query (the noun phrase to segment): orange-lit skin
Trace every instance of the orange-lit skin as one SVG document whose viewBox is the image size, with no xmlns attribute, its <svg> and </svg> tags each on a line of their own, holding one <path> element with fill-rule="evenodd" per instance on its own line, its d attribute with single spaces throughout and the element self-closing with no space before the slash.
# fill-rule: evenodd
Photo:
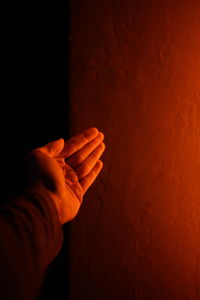
<svg viewBox="0 0 200 300">
<path fill-rule="evenodd" d="M 80 134 L 70 139 L 66 142 L 62 139 L 49 143 L 42 147 L 32 150 L 29 154 L 27 160 L 27 166 L 29 181 L 31 186 L 47 188 L 50 193 L 58 211 L 61 224 L 63 224 L 71 220 L 77 215 L 85 193 L 92 184 L 103 167 L 103 164 L 100 158 L 105 149 L 105 144 L 103 143 L 104 135 L 95 128 L 89 128 Z"/>
</svg>

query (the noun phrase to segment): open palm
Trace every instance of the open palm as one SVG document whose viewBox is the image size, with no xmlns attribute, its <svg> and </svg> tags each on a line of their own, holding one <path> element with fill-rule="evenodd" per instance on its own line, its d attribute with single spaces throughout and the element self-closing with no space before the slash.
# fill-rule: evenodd
<svg viewBox="0 0 200 300">
<path fill-rule="evenodd" d="M 76 215 L 80 207 L 84 194 L 94 181 L 102 168 L 103 164 L 99 159 L 105 149 L 105 145 L 102 142 L 105 136 L 95 128 L 91 128 L 78 135 L 70 139 L 66 142 L 62 139 L 49 143 L 42 147 L 33 150 L 29 153 L 28 160 L 28 172 L 31 183 L 38 182 L 42 183 L 52 194 L 55 203 L 59 210 L 59 215 L 61 215 L 62 223 L 72 220 Z"/>
</svg>

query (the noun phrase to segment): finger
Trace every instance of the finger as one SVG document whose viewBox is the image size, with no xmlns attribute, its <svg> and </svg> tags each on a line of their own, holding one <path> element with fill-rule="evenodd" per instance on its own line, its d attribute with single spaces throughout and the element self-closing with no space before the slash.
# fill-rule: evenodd
<svg viewBox="0 0 200 300">
<path fill-rule="evenodd" d="M 76 168 L 76 172 L 79 179 L 79 180 L 83 178 L 88 175 L 95 165 L 97 161 L 98 161 L 105 149 L 105 144 L 103 143 L 101 143 L 80 165 Z"/>
<path fill-rule="evenodd" d="M 83 192 L 83 195 L 92 184 L 93 183 L 100 172 L 103 166 L 103 165 L 102 161 L 98 160 L 95 165 L 93 169 L 92 169 L 88 175 L 81 180 L 80 179 L 80 184 L 82 188 Z"/>
<path fill-rule="evenodd" d="M 66 181 L 71 181 L 72 183 L 76 182 L 76 183 L 78 182 L 78 178 L 76 173 L 69 165 L 65 164 L 65 166 L 63 168 L 64 176 Z"/>
<path fill-rule="evenodd" d="M 95 138 L 90 142 L 83 147 L 83 148 L 78 151 L 68 159 L 65 161 L 73 168 L 75 168 L 83 162 L 96 148 L 99 144 L 103 141 L 104 137 L 103 133 L 100 132 L 96 138 Z"/>
<path fill-rule="evenodd" d="M 98 129 L 93 127 L 86 130 L 80 134 L 74 137 L 73 137 L 67 141 L 66 142 L 62 151 L 60 154 L 60 155 L 65 157 L 65 158 L 70 156 L 79 150 L 85 145 L 92 140 L 97 136 L 99 132 Z"/>
</svg>

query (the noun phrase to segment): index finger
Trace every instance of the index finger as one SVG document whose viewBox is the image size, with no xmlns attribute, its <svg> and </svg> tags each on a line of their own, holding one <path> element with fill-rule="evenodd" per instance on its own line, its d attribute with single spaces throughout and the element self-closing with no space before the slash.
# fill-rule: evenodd
<svg viewBox="0 0 200 300">
<path fill-rule="evenodd" d="M 59 155 L 65 157 L 65 158 L 70 156 L 79 150 L 89 142 L 95 138 L 98 134 L 99 132 L 97 128 L 93 127 L 82 132 L 81 134 L 77 135 L 66 141 L 63 149 Z"/>
</svg>

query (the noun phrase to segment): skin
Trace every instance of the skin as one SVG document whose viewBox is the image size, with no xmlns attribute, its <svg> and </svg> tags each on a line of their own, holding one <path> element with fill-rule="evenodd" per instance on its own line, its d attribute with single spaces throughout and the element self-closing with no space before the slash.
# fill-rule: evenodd
<svg viewBox="0 0 200 300">
<path fill-rule="evenodd" d="M 100 158 L 105 149 L 105 144 L 103 143 L 104 135 L 95 128 L 90 128 L 66 141 L 64 139 L 60 139 L 47 144 L 42 147 L 32 150 L 27 157 L 27 172 L 30 185 L 42 190 L 43 189 L 47 190 L 54 202 L 59 215 L 61 224 L 71 221 L 77 214 L 81 205 L 85 193 L 95 180 L 102 168 L 103 164 Z"/>
</svg>

